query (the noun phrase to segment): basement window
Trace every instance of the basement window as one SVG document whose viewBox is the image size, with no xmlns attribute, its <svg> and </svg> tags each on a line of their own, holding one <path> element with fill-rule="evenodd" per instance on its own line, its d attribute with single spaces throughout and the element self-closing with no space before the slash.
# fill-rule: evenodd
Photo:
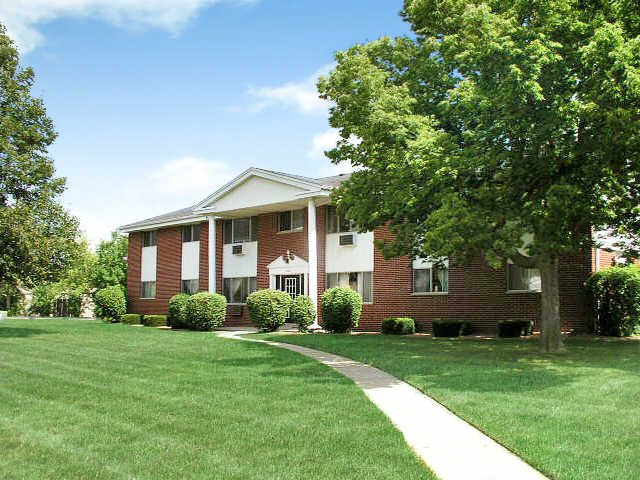
<svg viewBox="0 0 640 480">
<path fill-rule="evenodd" d="M 143 281 L 141 284 L 141 299 L 155 299 L 156 295 L 156 281 Z"/>
</svg>

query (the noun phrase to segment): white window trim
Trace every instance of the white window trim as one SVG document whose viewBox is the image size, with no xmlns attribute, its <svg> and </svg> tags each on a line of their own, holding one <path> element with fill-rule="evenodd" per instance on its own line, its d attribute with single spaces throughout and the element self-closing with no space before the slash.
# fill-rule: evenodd
<svg viewBox="0 0 640 480">
<path fill-rule="evenodd" d="M 446 263 L 447 277 L 447 291 L 415 292 L 415 270 L 430 270 L 430 286 L 434 285 L 433 284 L 433 273 L 434 265 L 432 264 L 429 266 L 412 267 L 412 291 L 411 296 L 434 296 L 449 295 L 449 271 L 448 262 Z"/>
</svg>

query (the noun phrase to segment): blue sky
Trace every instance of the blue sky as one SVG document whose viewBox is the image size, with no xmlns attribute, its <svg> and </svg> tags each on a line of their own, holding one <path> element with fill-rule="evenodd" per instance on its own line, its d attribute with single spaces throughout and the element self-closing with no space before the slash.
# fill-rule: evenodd
<svg viewBox="0 0 640 480">
<path fill-rule="evenodd" d="M 37 78 L 33 94 L 42 97 L 60 135 L 50 151 L 59 174 L 68 177 L 68 189 L 63 198 L 65 205 L 80 218 L 83 230 L 94 244 L 117 226 L 195 203 L 250 166 L 260 167 L 311 176 L 329 175 L 349 168 L 332 166 L 322 153 L 336 141 L 328 125 L 326 104 L 315 96 L 315 77 L 331 68 L 334 52 L 384 36 L 407 35 L 409 26 L 398 16 L 401 0 L 296 2 L 280 0 L 143 0 L 29 0 L 16 7 L 14 0 L 0 0 L 0 18 L 21 47 L 23 64 L 34 66 Z"/>
</svg>

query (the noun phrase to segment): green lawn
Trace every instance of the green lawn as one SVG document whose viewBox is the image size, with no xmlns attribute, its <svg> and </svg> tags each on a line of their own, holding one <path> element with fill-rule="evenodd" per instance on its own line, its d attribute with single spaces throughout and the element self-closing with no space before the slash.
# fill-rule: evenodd
<svg viewBox="0 0 640 480">
<path fill-rule="evenodd" d="M 213 333 L 165 331 L 84 320 L 47 319 L 39 320 L 8 320 L 0 322 L 0 473 L 1 478 L 165 479 L 202 478 L 246 479 L 251 478 L 308 479 L 381 479 L 434 478 L 407 447 L 401 435 L 352 382 L 321 364 L 294 353 L 259 344 L 217 338 Z"/>
<path fill-rule="evenodd" d="M 554 357 L 539 354 L 537 340 L 504 340 L 468 338 L 455 340 L 438 339 L 422 336 L 403 337 L 375 335 L 272 335 L 268 339 L 302 345 L 346 356 L 377 367 L 402 379 L 422 390 L 521 456 L 536 468 L 558 480 L 595 480 L 640 478 L 640 340 L 572 338 L 567 339 L 568 353 Z"/>
</svg>

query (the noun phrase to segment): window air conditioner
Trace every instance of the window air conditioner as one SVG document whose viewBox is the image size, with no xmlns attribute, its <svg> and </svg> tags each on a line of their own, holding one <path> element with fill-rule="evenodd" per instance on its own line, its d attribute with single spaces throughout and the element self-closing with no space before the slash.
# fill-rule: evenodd
<svg viewBox="0 0 640 480">
<path fill-rule="evenodd" d="M 343 234 L 339 236 L 339 245 L 342 246 L 355 246 L 356 242 L 356 234 L 354 233 L 350 233 L 348 234 Z"/>
</svg>

